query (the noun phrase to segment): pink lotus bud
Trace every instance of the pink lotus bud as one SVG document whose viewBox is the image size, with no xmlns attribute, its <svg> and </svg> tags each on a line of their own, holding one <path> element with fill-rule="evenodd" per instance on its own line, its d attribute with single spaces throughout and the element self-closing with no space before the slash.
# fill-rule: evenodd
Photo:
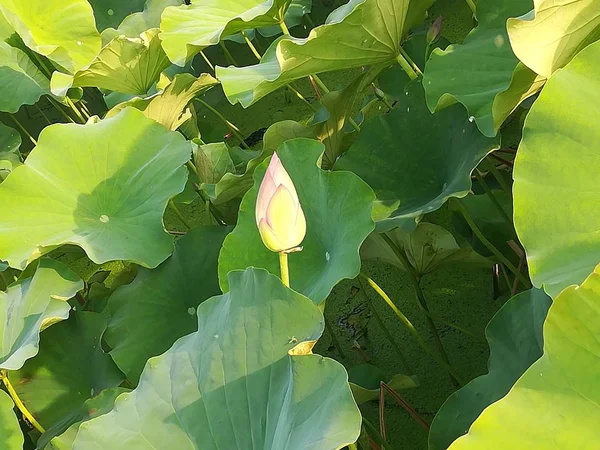
<svg viewBox="0 0 600 450">
<path fill-rule="evenodd" d="M 427 36 L 427 42 L 428 44 L 432 44 L 439 36 L 441 29 L 442 22 L 442 18 L 440 15 L 433 23 L 428 31 Z"/>
<path fill-rule="evenodd" d="M 261 184 L 258 194 L 256 206 L 256 222 L 263 242 L 268 249 L 274 252 L 280 252 L 292 249 L 300 245 L 306 234 L 306 220 L 293 183 L 289 175 L 283 166 L 278 156 L 274 153 Z"/>
</svg>

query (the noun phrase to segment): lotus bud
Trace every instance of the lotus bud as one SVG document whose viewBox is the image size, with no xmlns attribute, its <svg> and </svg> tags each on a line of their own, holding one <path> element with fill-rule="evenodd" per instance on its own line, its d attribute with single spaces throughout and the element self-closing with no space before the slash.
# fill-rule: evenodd
<svg viewBox="0 0 600 450">
<path fill-rule="evenodd" d="M 428 44 L 432 44 L 439 36 L 441 29 L 442 22 L 442 18 L 440 15 L 433 23 L 428 31 L 427 36 L 427 42 Z"/>
<path fill-rule="evenodd" d="M 289 175 L 283 166 L 278 156 L 274 153 L 261 184 L 258 194 L 256 206 L 256 222 L 263 242 L 268 249 L 274 252 L 284 252 L 292 250 L 298 247 L 304 239 L 306 232 L 306 220 L 293 183 Z"/>
</svg>

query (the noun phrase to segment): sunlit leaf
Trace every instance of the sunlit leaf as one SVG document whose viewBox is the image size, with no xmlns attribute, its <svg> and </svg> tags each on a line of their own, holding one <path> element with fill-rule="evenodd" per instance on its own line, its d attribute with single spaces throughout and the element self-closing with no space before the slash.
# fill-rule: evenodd
<svg viewBox="0 0 600 450">
<path fill-rule="evenodd" d="M 63 264 L 49 259 L 41 259 L 37 268 L 31 277 L 24 278 L 11 285 L 6 292 L 0 292 L 0 335 L 2 339 L 0 346 L 0 369 L 16 370 L 22 367 L 26 360 L 38 354 L 39 331 L 53 323 L 68 318 L 70 307 L 66 300 L 74 296 L 76 292 L 83 288 L 83 282 Z"/>
<path fill-rule="evenodd" d="M 478 25 L 466 38 L 463 43 L 449 46 L 446 50 L 435 49 L 426 65 L 423 83 L 426 91 L 428 105 L 432 111 L 443 108 L 456 102 L 462 103 L 474 119 L 482 133 L 488 136 L 495 136 L 503 122 L 522 100 L 534 94 L 542 87 L 544 80 L 519 62 L 511 48 L 506 28 L 506 20 L 529 11 L 532 7 L 531 0 L 478 0 L 476 13 L 478 20 Z"/>
<path fill-rule="evenodd" d="M 285 287 L 278 278 L 263 270 L 250 268 L 243 272 L 230 273 L 231 292 L 202 303 L 198 309 L 198 331 L 180 339 L 163 355 L 150 359 L 135 390 L 118 398 L 112 412 L 82 424 L 73 449 L 120 449 L 175 448 L 179 450 L 264 448 L 294 450 L 313 448 L 335 450 L 355 441 L 359 435 L 361 418 L 350 391 L 345 370 L 338 362 L 321 356 L 297 352 L 297 345 L 314 342 L 323 332 L 324 322 L 320 309 L 303 296 Z"/>
<path fill-rule="evenodd" d="M 373 65 L 394 61 L 400 51 L 400 45 L 410 28 L 421 21 L 432 1 L 428 0 L 413 1 L 405 0 L 352 0 L 331 13 L 325 24 L 312 30 L 307 39 L 284 37 L 274 42 L 265 53 L 259 64 L 245 67 L 217 67 L 216 73 L 230 102 L 239 103 L 244 107 L 248 107 L 271 92 L 296 80 L 315 73 Z"/>
<path fill-rule="evenodd" d="M 111 317 L 105 339 L 112 349 L 110 354 L 120 368 L 133 383 L 137 382 L 147 360 L 164 352 L 179 338 L 196 330 L 197 324 L 196 309 L 201 302 L 214 295 L 220 294 L 217 271 L 217 259 L 223 240 L 230 229 L 226 227 L 199 227 L 191 231 L 184 237 L 177 241 L 173 255 L 156 269 L 152 270 L 141 268 L 133 282 L 116 290 L 108 301 Z"/>
<path fill-rule="evenodd" d="M 484 410 L 471 427 L 468 434 L 456 440 L 450 449 L 516 448 L 541 449 L 557 448 L 568 449 L 593 449 L 599 441 L 600 435 L 597 425 L 600 418 L 600 391 L 599 387 L 600 355 L 600 266 L 579 286 L 570 286 L 557 296 L 550 309 L 543 327 L 544 349 L 542 357 L 530 366 L 512 387 L 506 396 Z"/>
<path fill-rule="evenodd" d="M 0 42 L 0 111 L 12 113 L 17 112 L 22 105 L 26 104 L 31 105 L 37 102 L 42 95 L 49 93 L 50 84 L 48 80 L 28 57 L 24 52 L 19 49 L 12 47 L 4 42 Z"/>
<path fill-rule="evenodd" d="M 425 103 L 423 90 L 420 82 L 413 82 L 407 86 L 406 94 L 400 106 L 388 114 L 372 118 L 366 121 L 358 138 L 345 155 L 336 162 L 336 169 L 352 170 L 373 188 L 378 198 L 373 213 L 381 231 L 400 225 L 409 230 L 415 228 L 415 222 L 421 215 L 437 210 L 451 197 L 465 197 L 471 189 L 471 172 L 488 153 L 500 147 L 500 138 L 487 138 L 480 133 L 475 125 L 469 121 L 462 107 L 457 105 L 431 115 Z"/>
<path fill-rule="evenodd" d="M 600 0 L 557 1 L 553 0 L 534 0 L 535 9 L 519 18 L 510 18 L 507 24 L 511 44 L 516 55 L 527 66 L 542 76 L 549 77 L 558 69 L 564 66 L 580 51 L 588 45 L 600 38 Z"/>
<path fill-rule="evenodd" d="M 62 74 L 55 74 L 52 79 L 52 92 L 56 95 L 64 96 L 70 87 L 94 87 L 132 95 L 145 95 L 158 80 L 161 72 L 171 65 L 162 48 L 158 29 L 151 29 L 135 39 L 123 36 L 116 37 L 106 45 L 94 59 L 90 65 L 72 75 Z"/>
<path fill-rule="evenodd" d="M 118 386 L 124 378 L 111 359 L 102 349 L 101 339 L 106 327 L 106 320 L 102 314 L 78 311 L 73 313 L 69 319 L 53 326 L 42 333 L 38 356 L 26 362 L 21 369 L 9 372 L 9 378 L 19 397 L 33 416 L 44 426 L 64 430 L 79 419 L 82 406 L 87 399 L 95 396 L 105 389 Z"/>
<path fill-rule="evenodd" d="M 16 416 L 13 410 L 14 404 L 9 395 L 0 389 L 0 446 L 5 450 L 22 450 L 23 448 L 24 439 Z"/>
<path fill-rule="evenodd" d="M 563 69 L 554 74 L 533 106 L 526 120 L 521 143 L 517 155 L 514 172 L 514 214 L 517 233 L 526 250 L 529 270 L 534 285 L 545 289 L 553 297 L 568 285 L 581 283 L 599 261 L 600 244 L 597 219 L 599 210 L 597 176 L 600 165 L 597 144 L 600 140 L 600 131 L 596 119 L 600 113 L 600 82 L 597 75 L 600 68 L 600 43 L 594 43 L 583 51 Z"/>
<path fill-rule="evenodd" d="M 52 60 L 68 72 L 73 73 L 89 65 L 101 48 L 101 39 L 96 27 L 92 8 L 86 0 L 0 0 L 0 10 L 28 47 Z"/>
<path fill-rule="evenodd" d="M 113 118 L 85 125 L 59 124 L 46 127 L 39 137 L 38 145 L 29 155 L 24 165 L 14 170 L 0 186 L 0 203 L 5 209 L 0 218 L 0 259 L 7 260 L 12 267 L 25 267 L 26 263 L 64 243 L 77 244 L 86 251 L 91 260 L 98 264 L 115 259 L 129 260 L 147 267 L 155 267 L 170 255 L 173 249 L 173 239 L 163 230 L 162 215 L 170 198 L 183 190 L 188 175 L 184 165 L 191 155 L 191 146 L 181 135 L 167 130 L 135 109 L 129 108 Z"/>
<path fill-rule="evenodd" d="M 305 295 L 318 304 L 323 302 L 337 283 L 343 279 L 356 277 L 360 269 L 359 247 L 373 229 L 371 215 L 373 191 L 353 173 L 323 171 L 317 167 L 317 161 L 325 147 L 317 141 L 306 139 L 295 139 L 285 143 L 276 151 L 295 185 L 307 222 L 307 235 L 302 243 L 303 251 L 289 255 L 290 280 L 292 288 Z M 278 255 L 268 250 L 262 242 L 255 220 L 255 206 L 259 186 L 268 165 L 266 160 L 255 171 L 253 188 L 243 197 L 236 228 L 225 240 L 219 259 L 219 276 L 223 292 L 229 289 L 227 274 L 231 271 L 252 266 L 265 268 L 275 275 L 280 275 Z"/>
<path fill-rule="evenodd" d="M 466 433 L 471 425 L 483 410 L 506 395 L 517 380 L 534 362 L 542 356 L 543 348 L 542 328 L 552 301 L 542 290 L 534 289 L 519 294 L 510 299 L 492 319 L 486 328 L 486 335 L 490 348 L 490 357 L 488 363 L 488 374 L 476 378 L 450 396 L 438 412 L 432 424 L 429 436 L 429 450 L 446 450 L 454 440 Z"/>
</svg>

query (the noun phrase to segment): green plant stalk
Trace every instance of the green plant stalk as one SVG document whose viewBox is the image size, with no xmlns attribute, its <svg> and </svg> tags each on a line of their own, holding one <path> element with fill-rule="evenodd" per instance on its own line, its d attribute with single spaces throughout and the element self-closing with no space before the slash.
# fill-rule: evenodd
<svg viewBox="0 0 600 450">
<path fill-rule="evenodd" d="M 472 11 L 475 16 L 476 10 L 476 6 L 474 0 L 466 0 L 466 1 L 468 5 Z"/>
<path fill-rule="evenodd" d="M 389 306 L 400 320 L 400 321 L 426 353 L 430 355 L 436 362 L 446 369 L 451 376 L 458 380 L 459 378 L 454 370 L 439 354 L 432 350 L 418 332 L 410 321 L 399 309 L 393 302 L 389 296 L 370 278 L 361 271 L 360 275 L 377 293 Z"/>
<path fill-rule="evenodd" d="M 33 137 L 24 127 L 18 120 L 14 115 L 10 114 L 9 115 L 13 121 L 17 126 L 29 139 L 36 147 L 38 145 L 36 140 Z"/>
<path fill-rule="evenodd" d="M 193 229 L 192 228 L 186 219 L 178 208 L 173 201 L 174 200 L 169 200 L 169 206 L 175 214 L 185 227 L 189 230 Z"/>
<path fill-rule="evenodd" d="M 404 49 L 401 45 L 399 48 L 400 53 L 403 57 L 408 63 L 416 74 L 420 76 L 424 76 L 421 70 L 418 66 L 412 59 Z"/>
<path fill-rule="evenodd" d="M 435 323 L 432 318 L 427 304 L 425 296 L 420 284 L 420 281 L 415 272 L 403 250 L 397 247 L 393 241 L 384 233 L 380 234 L 384 240 L 400 260 L 409 276 L 418 301 L 418 305 L 424 313 L 427 322 L 441 357 L 447 365 L 451 367 L 450 361 L 437 330 Z M 454 373 L 450 373 L 451 380 L 456 385 L 460 385 L 459 379 L 452 374 Z"/>
<path fill-rule="evenodd" d="M 82 124 L 85 124 L 86 120 L 69 97 L 65 95 L 65 100 L 78 119 L 80 120 Z"/>
<path fill-rule="evenodd" d="M 375 443 L 381 446 L 387 450 L 393 450 L 393 448 L 381 435 L 375 426 L 367 419 L 363 415 L 363 424 L 364 424 L 368 434 Z"/>
<path fill-rule="evenodd" d="M 219 44 L 223 52 L 230 64 L 235 66 L 237 67 L 238 65 L 234 58 L 230 52 L 227 48 L 224 42 L 225 41 L 220 41 Z"/>
<path fill-rule="evenodd" d="M 327 320 L 324 315 L 325 326 L 331 338 L 332 342 L 334 346 L 337 350 L 339 354 L 342 359 L 346 359 L 347 357 L 337 337 L 334 332 L 333 328 L 328 320 Z"/>
<path fill-rule="evenodd" d="M 528 288 L 532 287 L 528 279 L 497 249 L 483 234 L 462 204 L 457 199 L 453 199 L 457 204 L 459 209 L 469 226 L 477 237 L 498 259 L 506 267 L 517 277 L 524 287 Z"/>
<path fill-rule="evenodd" d="M 348 444 L 348 446 L 347 446 L 349 450 L 357 450 L 357 447 L 355 443 L 350 443 L 352 444 Z"/>
<path fill-rule="evenodd" d="M 288 287 L 289 288 L 290 287 L 289 274 L 288 257 L 288 253 L 284 251 L 280 252 L 279 253 L 279 258 L 281 275 L 281 279 L 284 285 Z"/>
<path fill-rule="evenodd" d="M 405 411 L 424 429 L 428 432 L 430 428 L 430 424 L 420 415 L 414 407 L 399 394 L 390 386 L 384 382 L 380 382 L 380 390 L 383 392 L 388 392 Z"/>
<path fill-rule="evenodd" d="M 486 158 L 481 163 L 484 169 L 488 170 L 495 177 L 502 189 L 512 196 L 512 192 L 510 186 L 502 176 L 496 166 Z"/>
<path fill-rule="evenodd" d="M 483 177 L 476 168 L 475 171 L 475 175 L 486 194 L 507 224 L 508 224 L 511 229 L 513 228 L 513 224 L 511 220 L 504 209 L 499 202 L 489 187 L 487 183 Z"/>
<path fill-rule="evenodd" d="M 44 118 L 49 125 L 53 124 L 52 123 L 48 117 L 44 112 L 38 105 L 39 104 L 35 103 L 34 106 L 40 113 Z"/>
<path fill-rule="evenodd" d="M 383 332 L 386 337 L 394 349 L 398 357 L 398 359 L 405 373 L 409 375 L 413 375 L 414 373 L 407 361 L 402 351 L 390 332 L 385 325 L 381 317 L 372 303 L 367 293 L 361 278 L 357 276 L 357 280 L 360 286 L 362 293 L 371 312 L 375 318 Z"/>
<path fill-rule="evenodd" d="M 240 141 L 242 147 L 246 149 L 250 148 L 245 142 L 239 128 L 232 123 L 223 116 L 219 111 L 214 108 L 209 104 L 203 100 L 199 98 L 195 99 L 195 100 L 205 107 L 221 120 Z"/>
<path fill-rule="evenodd" d="M 405 59 L 401 53 L 399 53 L 396 58 L 397 61 L 402 68 L 412 81 L 418 78 L 418 76 L 406 59 Z"/>
<path fill-rule="evenodd" d="M 70 116 L 65 112 L 57 101 L 50 96 L 46 97 L 48 98 L 49 102 L 53 105 L 56 110 L 60 112 L 62 116 L 66 118 L 69 122 L 74 123 L 76 123 L 71 116 Z"/>
<path fill-rule="evenodd" d="M 203 51 L 200 51 L 200 54 L 204 60 L 210 68 L 212 71 L 214 75 L 215 72 L 215 67 Z"/>
<path fill-rule="evenodd" d="M 0 372 L 0 377 L 13 401 L 22 414 L 33 427 L 39 432 L 43 434 L 45 430 L 41 425 L 29 411 L 20 398 L 11 383 L 5 370 Z"/>
</svg>

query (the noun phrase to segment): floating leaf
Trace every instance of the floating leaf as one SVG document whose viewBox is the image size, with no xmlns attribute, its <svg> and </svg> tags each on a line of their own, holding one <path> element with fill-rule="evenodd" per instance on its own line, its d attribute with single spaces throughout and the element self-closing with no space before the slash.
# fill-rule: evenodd
<svg viewBox="0 0 600 450">
<path fill-rule="evenodd" d="M 471 172 L 487 154 L 500 147 L 500 138 L 485 138 L 467 118 L 462 107 L 457 105 L 431 115 L 425 103 L 423 90 L 419 81 L 408 85 L 405 96 L 400 107 L 387 114 L 369 119 L 363 126 L 358 138 L 346 154 L 340 158 L 336 165 L 336 169 L 350 170 L 356 173 L 376 191 L 377 201 L 374 211 L 379 230 L 388 230 L 399 225 L 409 230 L 414 229 L 416 220 L 424 214 L 437 210 L 451 197 L 465 197 L 471 188 Z"/>
<path fill-rule="evenodd" d="M 478 0 L 476 14 L 479 24 L 465 39 L 463 43 L 449 46 L 446 50 L 435 49 L 426 65 L 423 83 L 427 94 L 427 103 L 432 111 L 440 109 L 456 102 L 462 103 L 476 122 L 483 134 L 491 137 L 496 135 L 499 128 L 508 116 L 522 100 L 534 94 L 542 87 L 544 80 L 519 62 L 511 49 L 506 28 L 506 20 L 529 11 L 532 7 L 531 0 Z M 465 72 L 469 73 L 468 77 L 464 76 Z"/>
<path fill-rule="evenodd" d="M 324 321 L 320 310 L 305 297 L 285 287 L 278 278 L 261 269 L 250 268 L 243 272 L 236 271 L 229 274 L 230 292 L 202 303 L 198 309 L 198 331 L 180 339 L 163 355 L 150 359 L 135 390 L 119 397 L 112 412 L 82 424 L 73 449 L 121 449 L 174 448 L 183 450 L 199 448 L 241 449 L 246 448 L 265 448 L 295 450 L 311 448 L 330 450 L 338 449 L 356 440 L 360 431 L 361 416 L 352 398 L 344 368 L 334 360 L 296 350 L 312 343 L 323 333 Z"/>
<path fill-rule="evenodd" d="M 543 327 L 544 347 L 543 356 L 529 367 L 513 386 L 505 397 L 485 409 L 472 425 L 467 435 L 460 438 L 451 446 L 450 450 L 496 448 L 534 448 L 593 449 L 599 441 L 600 435 L 597 425 L 600 419 L 600 391 L 599 387 L 600 351 L 600 266 L 579 286 L 570 286 L 557 296 L 550 309 Z"/>
<path fill-rule="evenodd" d="M 196 309 L 201 302 L 214 295 L 220 294 L 217 270 L 217 259 L 224 238 L 230 230 L 226 227 L 199 227 L 188 232 L 186 236 L 177 241 L 173 255 L 156 269 L 152 270 L 141 268 L 133 282 L 116 290 L 109 299 L 109 306 L 111 317 L 105 338 L 111 349 L 111 356 L 130 381 L 137 382 L 147 360 L 164 352 L 179 338 L 196 330 L 197 324 Z"/>
<path fill-rule="evenodd" d="M 22 50 L 12 47 L 4 42 L 0 42 L 0 111 L 15 113 L 25 104 L 32 105 L 38 101 L 42 95 L 49 93 L 49 84 L 48 80 Z"/>
<path fill-rule="evenodd" d="M 393 62 L 400 52 L 400 45 L 410 28 L 422 20 L 427 9 L 434 2 L 430 0 L 411 1 L 407 0 L 351 0 L 348 4 L 341 6 L 330 14 L 324 25 L 314 28 L 306 40 L 287 36 L 274 42 L 265 53 L 259 64 L 245 67 L 216 67 L 217 78 L 222 82 L 224 92 L 232 104 L 239 103 L 246 108 L 270 93 L 296 80 L 315 73 L 359 67 Z"/>
<path fill-rule="evenodd" d="M 279 24 L 291 0 L 210 0 L 191 4 L 166 8 L 162 16 L 161 25 L 161 37 L 165 51 L 173 63 L 183 67 L 187 60 L 205 48 L 217 44 L 224 38 L 248 29 Z"/>
<path fill-rule="evenodd" d="M 2 182 L 14 168 L 22 164 L 22 158 L 19 151 L 19 148 L 22 142 L 20 133 L 16 130 L 7 126 L 0 122 L 0 182 Z"/>
<path fill-rule="evenodd" d="M 55 434 L 60 432 L 58 428 L 52 428 L 46 431 L 40 438 L 37 443 L 38 448 L 44 448 L 47 450 L 72 450 L 74 441 L 78 432 L 80 425 L 84 422 L 107 413 L 113 409 L 116 398 L 121 394 L 125 392 L 129 392 L 129 389 L 117 387 L 118 388 L 110 388 L 103 391 L 95 397 L 86 400 L 78 412 L 77 421 L 59 436 L 53 437 Z M 49 447 L 44 447 L 48 442 L 50 438 Z"/>
<path fill-rule="evenodd" d="M 512 297 L 492 319 L 486 328 L 486 335 L 490 348 L 490 357 L 488 363 L 488 374 L 476 378 L 450 396 L 438 412 L 431 426 L 429 437 L 429 450 L 446 450 L 454 440 L 466 433 L 471 425 L 485 408 L 504 397 L 519 378 L 534 362 L 542 356 L 543 348 L 542 328 L 552 301 L 542 290 L 532 289 Z"/>
<path fill-rule="evenodd" d="M 85 125 L 59 124 L 49 126 L 42 131 L 37 146 L 29 155 L 24 165 L 14 170 L 0 186 L 0 203 L 6 208 L 0 219 L 0 259 L 6 260 L 12 267 L 23 268 L 30 261 L 64 243 L 80 245 L 92 260 L 98 264 L 117 259 L 130 260 L 146 267 L 155 267 L 170 255 L 173 249 L 173 239 L 163 230 L 162 215 L 170 198 L 183 190 L 188 173 L 184 165 L 190 158 L 191 146 L 180 134 L 168 131 L 136 110 L 129 108 L 113 118 Z"/>
<path fill-rule="evenodd" d="M 101 31 L 111 27 L 117 28 L 125 17 L 135 12 L 143 11 L 146 0 L 129 0 L 125 1 L 121 0 L 88 0 L 93 9 L 97 28 Z"/>
<path fill-rule="evenodd" d="M 535 9 L 519 18 L 509 18 L 507 25 L 511 44 L 516 55 L 522 62 L 534 71 L 542 76 L 549 77 L 558 69 L 564 66 L 579 52 L 588 45 L 600 38 L 600 16 L 598 12 L 600 5 L 600 0 L 557 1 L 553 0 L 534 0 Z"/>
<path fill-rule="evenodd" d="M 92 8 L 86 0 L 0 0 L 0 11 L 30 49 L 47 57 L 71 73 L 88 66 L 100 50 L 101 46 L 101 39 L 96 27 Z"/>
<path fill-rule="evenodd" d="M 420 222 L 414 231 L 409 232 L 401 228 L 395 229 L 384 234 L 393 242 L 397 249 L 404 252 L 409 262 L 419 276 L 425 275 L 447 265 L 472 264 L 483 266 L 492 266 L 491 261 L 481 257 L 470 248 L 460 248 L 452 234 L 441 226 L 425 222 Z M 386 262 L 405 271 L 405 266 L 380 233 L 372 233 L 363 244 L 360 251 L 362 259 Z"/>
<path fill-rule="evenodd" d="M 10 396 L 4 391 L 0 390 L 0 445 L 3 450 L 23 450 L 24 439 L 16 416 L 13 410 L 14 404 Z"/>
<path fill-rule="evenodd" d="M 176 74 L 174 79 L 160 94 L 152 96 L 146 99 L 136 98 L 118 105 L 108 112 L 106 117 L 111 117 L 117 114 L 122 110 L 130 106 L 142 111 L 146 117 L 150 118 L 161 124 L 169 130 L 175 130 L 181 126 L 189 117 L 186 116 L 185 111 L 189 103 L 196 97 L 201 95 L 219 83 L 218 81 L 208 74 L 203 74 L 197 78 L 190 74 Z"/>
<path fill-rule="evenodd" d="M 11 284 L 6 292 L 0 292 L 0 336 L 2 336 L 0 356 L 0 369 L 16 370 L 22 367 L 26 360 L 38 354 L 39 331 L 56 322 L 66 319 L 69 314 L 70 306 L 66 301 L 83 288 L 83 282 L 63 264 L 49 259 L 41 259 L 33 275 Z"/>
<path fill-rule="evenodd" d="M 62 74 L 55 74 L 52 79 L 52 91 L 55 95 L 64 96 L 70 87 L 95 87 L 131 95 L 145 95 L 158 80 L 161 72 L 171 65 L 161 46 L 158 28 L 143 33 L 138 38 L 131 38 L 123 36 L 116 37 L 103 48 L 90 65 L 72 75 Z"/>
<path fill-rule="evenodd" d="M 19 397 L 34 417 L 43 425 L 64 430 L 79 418 L 81 408 L 86 400 L 97 395 L 105 389 L 118 386 L 124 378 L 111 359 L 102 349 L 101 340 L 106 327 L 106 320 L 103 315 L 97 313 L 78 311 L 67 320 L 53 326 L 41 334 L 39 353 L 36 357 L 26 362 L 21 369 L 9 372 L 9 378 Z"/>
<path fill-rule="evenodd" d="M 599 261 L 600 244 L 597 222 L 598 213 L 597 174 L 600 167 L 597 144 L 600 140 L 600 132 L 596 119 L 600 113 L 600 82 L 597 76 L 600 65 L 600 42 L 588 47 L 563 69 L 556 72 L 549 81 L 527 116 L 522 139 L 516 159 L 514 173 L 514 214 L 517 233 L 526 250 L 530 276 L 535 286 L 544 288 L 553 298 L 568 285 L 581 283 Z"/>
<path fill-rule="evenodd" d="M 303 251 L 291 254 L 289 258 L 290 277 L 292 288 L 305 295 L 318 304 L 322 303 L 340 280 L 357 276 L 361 267 L 358 249 L 373 228 L 371 217 L 373 194 L 368 186 L 353 173 L 323 171 L 316 166 L 325 147 L 317 141 L 306 139 L 295 139 L 286 142 L 276 151 L 295 186 L 307 221 L 307 234 L 302 244 Z M 255 219 L 255 207 L 258 190 L 267 166 L 266 160 L 254 173 L 254 187 L 245 195 L 241 203 L 237 226 L 225 240 L 219 259 L 219 274 L 221 286 L 224 292 L 229 289 L 227 275 L 231 271 L 252 266 L 265 268 L 278 276 L 280 272 L 278 255 L 268 250 L 261 240 Z"/>
</svg>

